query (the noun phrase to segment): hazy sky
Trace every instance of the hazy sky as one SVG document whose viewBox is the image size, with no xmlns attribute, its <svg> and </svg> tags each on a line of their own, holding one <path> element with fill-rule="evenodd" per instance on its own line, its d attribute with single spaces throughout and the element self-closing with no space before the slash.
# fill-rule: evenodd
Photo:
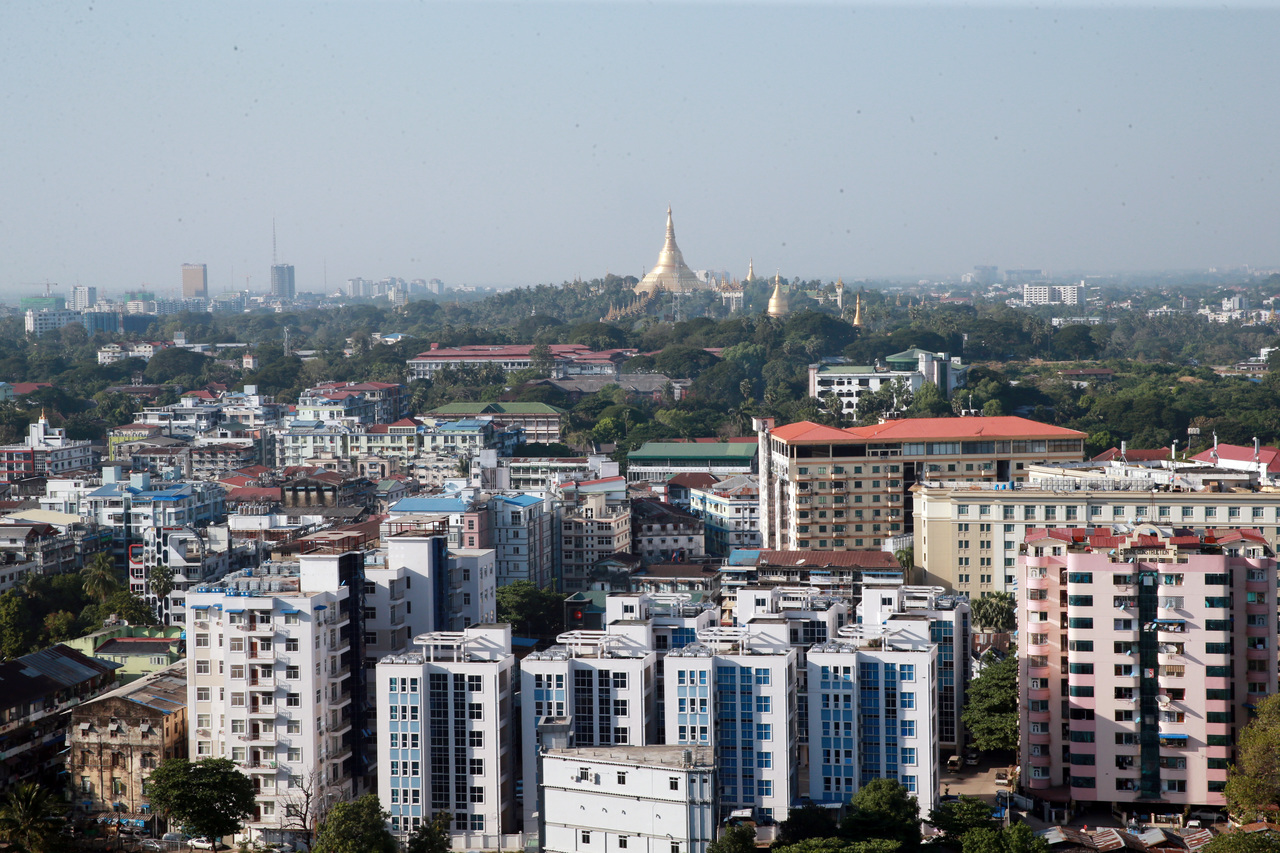
<svg viewBox="0 0 1280 853">
<path fill-rule="evenodd" d="M 449 284 L 527 284 L 614 273 L 641 274 L 658 256 L 668 203 L 689 265 L 743 273 L 751 256 L 759 273 L 809 277 L 958 274 L 980 264 L 1065 271 L 1280 265 L 1280 12 L 1268 8 L 1024 6 L 678 3 L 77 3 L 6 1 L 0 5 L 0 300 L 43 284 L 177 288 L 183 261 L 208 263 L 211 289 L 267 289 L 274 217 L 281 261 L 296 264 L 299 290 L 334 289 L 349 277 L 439 277 Z"/>
</svg>

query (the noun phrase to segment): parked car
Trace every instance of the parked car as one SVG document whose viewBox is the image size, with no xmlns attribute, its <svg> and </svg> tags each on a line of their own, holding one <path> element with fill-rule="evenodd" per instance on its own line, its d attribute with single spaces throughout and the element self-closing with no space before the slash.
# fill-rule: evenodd
<svg viewBox="0 0 1280 853">
<path fill-rule="evenodd" d="M 150 853 L 158 853 L 167 849 L 165 842 L 161 840 L 149 838 L 141 841 L 141 849 Z"/>
<path fill-rule="evenodd" d="M 965 760 L 965 764 L 971 766 L 976 766 L 979 762 L 979 753 L 971 750 L 966 753 Z"/>
<path fill-rule="evenodd" d="M 1006 769 L 1000 769 L 996 771 L 995 780 L 995 784 L 998 786 L 1009 786 L 1009 771 Z"/>
<path fill-rule="evenodd" d="M 212 850 L 217 849 L 217 841 L 203 836 L 190 839 L 189 844 L 193 849 L 203 849 Z"/>
<path fill-rule="evenodd" d="M 950 772 L 958 772 L 961 768 L 962 765 L 961 758 L 958 754 L 952 754 L 947 761 L 947 770 Z"/>
</svg>

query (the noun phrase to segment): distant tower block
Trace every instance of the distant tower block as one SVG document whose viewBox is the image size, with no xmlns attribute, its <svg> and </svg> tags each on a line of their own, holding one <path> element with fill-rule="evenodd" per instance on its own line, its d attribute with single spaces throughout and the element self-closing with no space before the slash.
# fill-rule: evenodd
<svg viewBox="0 0 1280 853">
<path fill-rule="evenodd" d="M 295 297 L 295 270 L 293 265 L 285 264 L 276 264 L 271 267 L 271 290 L 270 295 L 275 298 L 290 300 Z"/>
<path fill-rule="evenodd" d="M 208 299 L 207 264 L 182 264 L 182 290 L 184 299 Z"/>
</svg>

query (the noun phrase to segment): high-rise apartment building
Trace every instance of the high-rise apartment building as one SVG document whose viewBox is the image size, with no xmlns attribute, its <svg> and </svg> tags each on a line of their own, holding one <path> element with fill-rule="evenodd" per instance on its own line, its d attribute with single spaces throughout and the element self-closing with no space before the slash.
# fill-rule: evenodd
<svg viewBox="0 0 1280 853">
<path fill-rule="evenodd" d="M 604 748 L 548 748 L 538 757 L 544 774 L 539 796 L 544 809 L 542 825 L 546 828 L 542 848 L 547 853 L 706 853 L 720 819 L 715 755 L 711 750 L 673 746 L 617 747 Z"/>
<path fill-rule="evenodd" d="M 1041 528 L 1079 528 L 1103 525 L 1154 523 L 1163 527 L 1176 526 L 1222 529 L 1257 528 L 1274 550 L 1280 538 L 1280 491 L 1259 488 L 1248 471 L 1223 470 L 1213 465 L 1126 464 L 1113 462 L 1071 466 L 1029 465 L 1023 483 L 936 481 L 921 484 L 914 492 L 914 560 L 925 572 L 924 580 L 976 597 L 1014 590 L 1017 584 L 1016 564 L 1027 530 Z"/>
<path fill-rule="evenodd" d="M 207 264 L 182 264 L 182 289 L 184 299 L 208 299 Z"/>
<path fill-rule="evenodd" d="M 1084 459 L 1084 433 L 1016 417 L 969 417 L 889 420 L 872 426 L 839 429 L 806 421 L 775 428 L 771 419 L 759 419 L 760 507 L 762 542 L 764 549 L 881 550 L 892 539 L 913 533 L 912 487 L 924 481 L 1022 482 L 1029 464 L 1046 461 L 1078 462 Z"/>
<path fill-rule="evenodd" d="M 715 747 L 718 758 L 721 806 L 730 809 L 751 809 L 756 820 L 786 820 L 791 803 L 799 799 L 798 733 L 798 690 L 797 651 L 790 645 L 786 620 L 759 620 L 746 627 L 714 627 L 699 631 L 696 642 L 669 652 L 664 661 L 666 744 L 693 747 Z"/>
<path fill-rule="evenodd" d="M 97 288 L 94 286 L 81 286 L 77 285 L 72 288 L 72 298 L 70 308 L 76 311 L 85 311 L 97 304 Z"/>
<path fill-rule="evenodd" d="M 268 841 L 289 840 L 293 831 L 313 828 L 318 814 L 358 793 L 365 770 L 360 743 L 366 704 L 360 652 L 363 552 L 315 546 L 295 564 L 278 564 L 228 576 L 216 585 L 196 588 L 187 592 L 189 754 L 194 759 L 225 756 L 252 779 L 256 796 L 254 813 L 245 826 L 255 836 Z"/>
<path fill-rule="evenodd" d="M 1110 804 L 1124 811 L 1177 817 L 1196 805 L 1220 807 L 1237 736 L 1247 721 L 1247 707 L 1276 692 L 1276 560 L 1260 531 L 1175 528 L 1143 523 L 1111 527 L 1034 529 L 1026 533 L 1018 587 L 1022 783 L 1039 797 L 1064 802 Z"/>
<path fill-rule="evenodd" d="M 515 694 L 519 677 L 511 646 L 510 625 L 473 625 L 461 632 L 432 632 L 415 637 L 415 651 L 384 657 L 377 666 L 378 732 L 377 776 L 379 801 L 391 812 L 391 829 L 399 836 L 407 835 L 437 814 L 448 814 L 454 839 L 466 848 L 487 846 L 479 837 L 516 832 L 519 817 L 515 796 L 516 769 Z"/>
<path fill-rule="evenodd" d="M 845 803 L 864 784 L 881 777 L 898 781 L 917 798 L 923 815 L 937 804 L 939 777 L 938 700 L 936 678 L 937 646 L 930 641 L 927 620 L 911 619 L 883 625 L 849 625 L 842 628 L 838 637 L 810 649 L 807 656 L 810 709 L 809 722 L 809 798 L 818 803 Z"/>
<path fill-rule="evenodd" d="M 971 621 L 969 604 L 965 598 L 949 594 L 941 587 L 907 586 L 891 582 L 868 581 L 864 584 L 862 598 L 857 607 L 859 625 L 895 628 L 909 627 L 920 628 L 914 633 L 926 636 L 939 649 L 936 660 L 937 682 L 932 692 L 937 696 L 938 743 L 958 753 L 964 746 L 964 726 L 961 718 L 970 674 Z"/>
<path fill-rule="evenodd" d="M 654 743 L 655 666 L 658 658 L 653 648 L 651 627 L 645 622 L 621 622 L 610 625 L 605 631 L 573 631 L 560 635 L 553 647 L 527 655 L 521 662 L 523 789 L 526 794 L 524 809 L 526 831 L 535 805 L 531 794 L 538 789 L 537 757 L 540 746 L 539 724 L 543 717 L 564 718 L 570 727 L 574 743 L 577 747 L 622 745 L 639 746 Z"/>
<path fill-rule="evenodd" d="M 295 269 L 293 265 L 285 264 L 276 264 L 271 267 L 271 285 L 270 296 L 277 299 L 292 300 L 295 296 Z"/>
</svg>

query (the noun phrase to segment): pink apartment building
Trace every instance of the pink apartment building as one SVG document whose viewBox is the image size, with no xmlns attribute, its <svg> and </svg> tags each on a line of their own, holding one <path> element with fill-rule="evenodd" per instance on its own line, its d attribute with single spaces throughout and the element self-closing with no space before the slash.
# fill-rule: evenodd
<svg viewBox="0 0 1280 853">
<path fill-rule="evenodd" d="M 1277 690 L 1276 623 L 1277 563 L 1259 530 L 1171 529 L 1146 524 L 1113 528 L 1029 529 L 1019 564 L 1021 786 L 1051 805 L 1111 804 L 1123 813 L 1155 816 L 1181 814 L 1187 805 L 1220 806 L 1236 735 L 1249 719 L 1249 705 Z"/>
</svg>

